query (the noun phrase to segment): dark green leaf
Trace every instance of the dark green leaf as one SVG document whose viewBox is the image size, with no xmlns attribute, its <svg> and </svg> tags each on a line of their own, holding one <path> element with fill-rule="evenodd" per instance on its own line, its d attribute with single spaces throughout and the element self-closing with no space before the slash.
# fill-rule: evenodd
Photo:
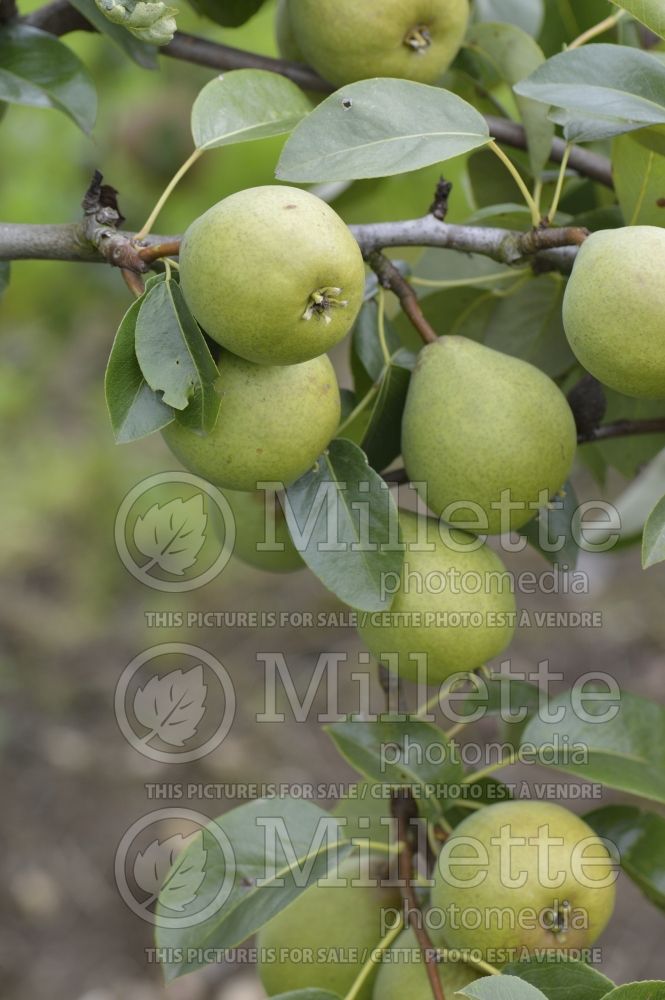
<svg viewBox="0 0 665 1000">
<path fill-rule="evenodd" d="M 533 520 L 522 529 L 521 533 L 536 550 L 540 551 L 551 564 L 575 569 L 579 552 L 579 547 L 573 533 L 573 519 L 578 508 L 578 501 L 571 481 L 565 484 L 560 493 L 554 498 L 550 507 L 541 509 Z"/>
<path fill-rule="evenodd" d="M 190 0 L 193 7 L 198 13 L 225 27 L 238 27 L 253 17 L 266 0 Z"/>
<path fill-rule="evenodd" d="M 661 0 L 611 0 L 616 4 L 628 12 L 653 32 L 665 39 L 665 9 Z"/>
<path fill-rule="evenodd" d="M 276 175 L 283 180 L 313 182 L 379 177 L 408 172 L 435 163 L 441 162 L 487 144 L 490 140 L 487 122 L 474 108 L 451 92 L 411 81 L 382 78 L 358 82 L 342 88 L 324 101 L 299 124 L 287 142 L 278 165 Z"/>
<path fill-rule="evenodd" d="M 192 108 L 191 125 L 194 142 L 198 149 L 208 149 L 282 134 L 290 131 L 311 109 L 311 103 L 299 87 L 283 76 L 269 71 L 252 69 L 240 69 L 218 76 L 203 87 L 196 99 Z"/>
<path fill-rule="evenodd" d="M 544 0 L 475 0 L 474 11 L 476 20 L 483 22 L 502 22 L 512 24 L 517 26 L 531 35 L 537 36 L 541 29 L 544 17 Z"/>
<path fill-rule="evenodd" d="M 393 720 L 385 718 L 375 722 L 352 721 L 336 723 L 326 727 L 337 747 L 350 765 L 370 780 L 397 787 L 409 787 L 413 790 L 421 812 L 433 819 L 442 812 L 440 799 L 445 798 L 446 785 L 458 785 L 462 776 L 461 764 L 450 742 L 443 731 L 435 726 L 419 720 Z"/>
<path fill-rule="evenodd" d="M 601 1000 L 614 985 L 610 980 L 599 972 L 582 962 L 569 960 L 563 956 L 552 961 L 532 959 L 524 962 L 514 962 L 503 969 L 503 974 L 515 976 L 541 990 L 548 1000 Z"/>
<path fill-rule="evenodd" d="M 545 55 L 531 36 L 515 25 L 502 23 L 482 23 L 474 26 L 468 34 L 466 46 L 485 61 L 511 86 L 517 84 L 545 62 Z M 547 107 L 527 97 L 518 96 L 517 101 L 519 112 L 528 137 L 528 149 L 532 174 L 536 177 L 540 177 L 548 161 L 554 135 L 554 126 L 547 116 Z"/>
<path fill-rule="evenodd" d="M 378 331 L 378 307 L 375 299 L 369 299 L 362 307 L 353 330 L 352 339 L 352 350 L 362 365 L 370 380 L 370 384 L 378 381 L 382 376 L 386 363 Z M 386 346 L 390 355 L 394 355 L 402 345 L 399 337 L 392 323 L 386 318 L 385 323 L 385 334 Z"/>
<path fill-rule="evenodd" d="M 627 984 L 620 986 L 605 995 L 604 1000 L 665 1000 L 665 982 L 661 981 L 645 981 Z"/>
<path fill-rule="evenodd" d="M 355 444 L 343 439 L 335 439 L 318 461 L 317 466 L 289 488 L 286 514 L 290 533 L 305 562 L 330 590 L 351 607 L 369 611 L 380 611 L 390 606 L 391 596 L 384 593 L 383 582 L 387 573 L 400 573 L 403 557 L 397 538 L 397 510 L 386 483 L 367 464 L 366 456 Z M 331 534 L 336 527 L 336 538 Z"/>
<path fill-rule="evenodd" d="M 142 301 L 138 299 L 130 306 L 119 327 L 114 340 L 105 375 L 105 392 L 108 411 L 117 443 L 124 443 L 138 439 L 157 431 L 171 422 L 174 417 L 173 409 L 166 405 L 158 394 L 147 385 L 135 356 L 135 328 Z"/>
<path fill-rule="evenodd" d="M 582 697 L 582 711 L 571 703 L 571 692 L 565 692 L 550 702 L 550 712 L 560 711 L 561 717 L 558 721 L 536 716 L 527 724 L 522 743 L 537 748 L 537 758 L 541 763 L 575 775 L 589 782 L 595 782 L 658 802 L 665 802 L 665 709 L 654 702 L 625 692 L 612 697 L 610 701 L 592 701 L 589 693 Z M 605 686 L 602 692 L 606 699 L 609 692 Z"/>
<path fill-rule="evenodd" d="M 0 100 L 12 103 L 44 108 L 53 108 L 64 112 L 86 133 L 90 132 L 95 122 L 97 106 L 96 91 L 87 71 L 76 55 L 53 35 L 19 23 L 0 29 Z"/>
<path fill-rule="evenodd" d="M 616 191 L 626 225 L 656 225 L 665 226 L 665 206 L 663 200 L 665 189 L 665 133 L 662 128 L 644 130 L 617 137 L 613 143 L 612 166 Z"/>
<path fill-rule="evenodd" d="M 180 954 L 165 966 L 165 977 L 170 980 L 198 968 L 206 962 L 204 949 L 227 949 L 239 944 L 265 924 L 311 884 L 328 873 L 350 851 L 350 845 L 343 842 L 338 821 L 312 803 L 300 800 L 256 800 L 237 808 L 211 822 L 201 836 L 197 836 L 177 858 L 160 891 L 157 914 L 156 945 Z M 204 878 L 193 899 L 178 905 L 177 912 L 168 906 L 169 887 L 177 884 L 179 872 L 186 871 L 193 855 L 201 856 L 202 847 L 205 854 Z M 214 902 L 223 893 L 222 897 L 217 909 Z M 271 829 L 278 833 L 273 841 Z"/>
<path fill-rule="evenodd" d="M 386 369 L 361 444 L 370 465 L 379 472 L 385 469 L 401 453 L 401 430 L 402 418 L 411 376 L 410 369 L 398 363 L 391 363 Z"/>
<path fill-rule="evenodd" d="M 215 390 L 215 382 L 219 374 L 201 331 L 188 309 L 177 282 L 167 278 L 151 286 L 143 298 L 136 324 L 136 355 L 144 377 L 152 389 L 163 393 L 164 402 L 184 413 L 175 415 L 179 421 L 194 430 L 209 431 L 214 427 L 219 410 L 220 398 Z"/>
<path fill-rule="evenodd" d="M 99 32 L 107 36 L 125 52 L 131 59 L 144 68 L 152 70 L 158 68 L 157 47 L 140 40 L 120 25 L 112 23 L 99 9 L 93 0 L 69 0 L 72 6 L 82 14 L 88 22 L 94 26 Z"/>
<path fill-rule="evenodd" d="M 642 564 L 645 569 L 665 560 L 665 495 L 655 507 L 649 516 L 644 527 L 642 551 Z"/>
<path fill-rule="evenodd" d="M 526 80 L 514 86 L 515 93 L 543 102 L 559 110 L 553 114 L 552 119 L 563 125 L 566 138 L 573 141 L 607 138 L 645 126 L 665 123 L 665 64 L 654 56 L 636 49 L 618 45 L 594 44 L 561 53 L 552 57 Z"/>
<path fill-rule="evenodd" d="M 515 977 L 502 974 L 498 976 L 491 976 L 480 979 L 458 990 L 458 996 L 466 997 L 470 1000 L 548 1000 L 542 992 L 524 981 Z"/>
<path fill-rule="evenodd" d="M 583 817 L 600 836 L 610 841 L 617 847 L 622 868 L 652 902 L 661 909 L 665 911 L 665 817 L 628 806 L 607 806 Z"/>
</svg>

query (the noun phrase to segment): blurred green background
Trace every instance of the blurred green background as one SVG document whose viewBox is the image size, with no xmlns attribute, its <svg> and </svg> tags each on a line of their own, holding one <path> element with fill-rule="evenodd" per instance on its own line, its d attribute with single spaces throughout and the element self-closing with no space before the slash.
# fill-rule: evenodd
<svg viewBox="0 0 665 1000">
<path fill-rule="evenodd" d="M 0 716 L 0 768 L 4 782 L 2 820 L 5 836 L 0 865 L 0 910 L 6 918 L 0 941 L 0 994 L 8 1000 L 153 1000 L 160 997 L 248 1000 L 262 995 L 249 969 L 213 967 L 163 989 L 158 969 L 145 963 L 151 931 L 123 906 L 113 882 L 113 855 L 125 830 L 149 809 L 146 781 L 348 780 L 349 772 L 315 722 L 257 727 L 252 718 L 262 706 L 257 650 L 284 650 L 304 691 L 320 650 L 347 650 L 353 667 L 359 646 L 353 630 L 150 629 L 144 611 L 337 609 L 337 602 L 307 572 L 277 579 L 233 562 L 217 581 L 189 595 L 171 596 L 148 590 L 132 579 L 118 559 L 113 540 L 114 516 L 125 493 L 146 475 L 175 467 L 159 437 L 119 448 L 114 445 L 103 401 L 103 372 L 115 329 L 131 298 L 118 272 L 99 266 L 22 261 L 12 267 L 12 281 L 0 305 L 0 466 L 3 485 L 0 560 L 0 684 L 4 707 Z M 0 218 L 17 222 L 65 222 L 78 218 L 80 202 L 95 168 L 117 189 L 128 227 L 138 229 L 170 177 L 190 152 L 189 109 L 197 92 L 215 73 L 164 58 L 157 73 L 139 69 L 106 39 L 75 33 L 66 42 L 84 59 L 99 87 L 100 111 L 93 139 L 86 138 L 61 114 L 11 107 L 0 129 Z M 197 643 L 224 661 L 238 690 L 238 716 L 231 735 L 218 752 L 196 764 L 169 768 L 138 756 L 123 740 L 113 716 L 113 689 L 126 663 L 148 646 L 173 640 Z M 583 561 L 593 585 L 590 598 L 532 598 L 526 603 L 536 608 L 601 610 L 606 624 L 600 632 L 525 630 L 510 653 L 517 666 L 527 669 L 549 654 L 570 680 L 588 669 L 609 669 L 638 694 L 661 695 L 665 628 L 662 611 L 665 588 L 662 570 L 641 574 L 636 551 Z M 271 140 L 207 153 L 186 178 L 158 220 L 157 231 L 178 232 L 215 201 L 242 187 L 270 182 L 282 140 Z M 665 977 L 662 956 L 663 919 L 626 886 L 623 906 L 606 939 L 606 971 L 619 979 Z M 348 222 L 413 217 L 426 212 L 439 171 L 434 168 L 397 178 L 356 184 L 334 204 Z M 228 32 L 183 11 L 180 27 L 256 51 L 274 55 L 271 3 L 244 28 Z M 453 162 L 445 171 L 456 183 L 449 219 L 462 220 L 473 206 L 462 164 Z M 190 802 L 211 816 L 229 807 L 228 802 Z M 544 568 L 533 552 L 519 561 L 519 568 Z"/>
</svg>

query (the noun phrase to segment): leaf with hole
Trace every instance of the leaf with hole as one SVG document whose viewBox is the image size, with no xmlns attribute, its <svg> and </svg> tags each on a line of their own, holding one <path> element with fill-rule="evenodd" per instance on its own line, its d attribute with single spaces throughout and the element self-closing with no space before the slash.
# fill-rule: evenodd
<svg viewBox="0 0 665 1000">
<path fill-rule="evenodd" d="M 490 143 L 488 124 L 476 109 L 453 93 L 439 88 L 404 80 L 383 78 L 362 81 L 343 87 L 320 104 L 296 128 L 284 147 L 276 172 L 278 179 L 299 182 L 316 182 L 381 177 L 408 172 L 461 155 Z"/>
</svg>

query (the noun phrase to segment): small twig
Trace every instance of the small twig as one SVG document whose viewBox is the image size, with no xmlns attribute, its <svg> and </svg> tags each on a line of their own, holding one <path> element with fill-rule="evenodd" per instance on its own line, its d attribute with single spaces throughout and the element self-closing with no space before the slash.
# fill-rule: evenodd
<svg viewBox="0 0 665 1000">
<path fill-rule="evenodd" d="M 180 249 L 181 241 L 178 237 L 174 239 L 156 243 L 138 249 L 138 255 L 145 264 L 150 265 L 162 258 L 178 256 Z"/>
<path fill-rule="evenodd" d="M 578 437 L 578 443 L 582 444 L 608 440 L 630 436 L 658 433 L 665 433 L 665 417 L 640 420 L 621 420 L 608 424 L 602 425 Z"/>
<path fill-rule="evenodd" d="M 447 216 L 449 199 L 453 186 L 452 182 L 447 181 L 441 176 L 436 188 L 434 200 L 429 210 L 430 214 L 439 220 L 443 222 Z"/>
<path fill-rule="evenodd" d="M 398 867 L 400 887 L 404 903 L 408 913 L 408 919 L 421 951 L 434 1000 L 446 1000 L 439 973 L 435 950 L 423 923 L 422 912 L 417 899 L 413 883 L 414 831 L 412 821 L 418 817 L 417 807 L 409 788 L 393 790 L 391 804 L 392 814 L 397 821 L 397 837 L 404 845 L 398 859 Z"/>
<path fill-rule="evenodd" d="M 378 250 L 371 253 L 367 259 L 370 266 L 375 272 L 382 287 L 390 289 L 398 298 L 405 313 L 425 343 L 433 343 L 438 340 L 438 336 L 422 312 L 416 293 L 389 258 Z"/>
</svg>

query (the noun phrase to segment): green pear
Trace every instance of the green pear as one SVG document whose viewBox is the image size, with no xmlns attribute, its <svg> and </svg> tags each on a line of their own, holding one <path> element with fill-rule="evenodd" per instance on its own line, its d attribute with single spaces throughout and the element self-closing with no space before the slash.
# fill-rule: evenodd
<svg viewBox="0 0 665 1000">
<path fill-rule="evenodd" d="M 232 510 L 236 530 L 233 554 L 243 562 L 263 571 L 282 573 L 289 573 L 303 568 L 305 564 L 290 535 L 283 510 L 274 493 L 268 491 L 240 492 L 225 489 L 224 494 Z M 280 550 L 267 549 L 260 546 L 273 541 L 276 545 L 283 546 Z M 218 526 L 218 534 L 225 534 L 225 527 L 220 516 Z M 271 534 L 274 522 L 274 540 Z"/>
<path fill-rule="evenodd" d="M 382 960 L 375 980 L 373 1000 L 432 1000 L 432 990 L 418 942 L 413 930 L 409 928 L 401 933 Z M 481 977 L 471 966 L 463 962 L 441 961 L 436 965 L 446 1000 L 454 1000 L 460 996 L 457 991 Z"/>
<path fill-rule="evenodd" d="M 435 917 L 441 939 L 452 949 L 468 949 L 493 965 L 501 966 L 530 954 L 564 953 L 590 947 L 605 927 L 614 909 L 616 870 L 607 848 L 585 821 L 556 803 L 522 800 L 491 805 L 473 813 L 459 825 L 445 842 L 437 862 L 431 898 L 430 924 Z"/>
<path fill-rule="evenodd" d="M 509 574 L 496 554 L 476 538 L 457 530 L 450 532 L 444 527 L 444 542 L 436 520 L 400 510 L 400 527 L 405 549 L 404 562 L 398 584 L 394 589 L 390 580 L 385 583 L 395 595 L 389 612 L 366 614 L 358 629 L 360 636 L 374 656 L 405 679 L 417 680 L 425 656 L 427 684 L 438 684 L 453 673 L 474 670 L 503 651 L 513 636 L 516 610 Z"/>
<path fill-rule="evenodd" d="M 340 395 L 333 367 L 328 357 L 324 355 L 298 365 L 277 367 L 256 365 L 223 351 L 220 356 L 217 390 L 222 400 L 215 428 L 204 437 L 175 421 L 164 429 L 163 436 L 173 453 L 187 469 L 219 487 L 240 491 L 255 491 L 259 482 L 291 484 L 311 467 L 335 434 L 340 419 Z"/>
<path fill-rule="evenodd" d="M 278 0 L 277 4 L 275 26 L 275 33 L 278 50 L 282 58 L 295 62 L 305 62 L 304 57 L 297 44 L 294 34 L 288 7 L 287 0 Z"/>
<path fill-rule="evenodd" d="M 446 336 L 421 351 L 407 396 L 402 429 L 402 452 L 407 473 L 432 511 L 446 520 L 483 535 L 521 528 L 559 490 L 569 475 L 576 449 L 576 427 L 568 402 L 553 381 L 534 366 L 462 337 Z M 506 502 L 515 503 L 515 509 L 508 509 Z"/>
<path fill-rule="evenodd" d="M 360 3 L 356 0 L 287 0 L 294 44 L 304 57 L 323 77 L 336 86 L 374 77 L 396 77 L 431 84 L 439 81 L 458 53 L 465 35 L 469 17 L 469 0 L 383 0 L 379 3 Z"/>
<path fill-rule="evenodd" d="M 624 228 L 595 232 L 586 239 L 579 251 L 566 290 L 563 306 L 563 321 L 570 346 L 580 363 L 602 383 L 625 395 L 641 398 L 665 398 L 665 229 L 651 226 L 630 226 Z"/>
<path fill-rule="evenodd" d="M 188 227 L 180 249 L 181 288 L 191 311 L 212 340 L 241 357 L 259 364 L 287 365 L 300 363 L 325 353 L 348 333 L 363 302 L 365 270 L 360 248 L 345 223 L 323 200 L 303 190 L 286 186 L 269 186 L 244 189 L 217 203 Z"/>
<path fill-rule="evenodd" d="M 399 890 L 375 885 L 353 885 L 351 881 L 359 879 L 359 866 L 356 860 L 342 862 L 339 871 L 343 886 L 317 884 L 307 890 L 263 927 L 258 936 L 259 974 L 264 987 L 270 996 L 308 988 L 326 989 L 344 998 L 385 932 L 382 911 L 392 920 L 401 903 Z M 371 975 L 357 994 L 357 1000 L 371 1000 L 373 979 Z"/>
</svg>

